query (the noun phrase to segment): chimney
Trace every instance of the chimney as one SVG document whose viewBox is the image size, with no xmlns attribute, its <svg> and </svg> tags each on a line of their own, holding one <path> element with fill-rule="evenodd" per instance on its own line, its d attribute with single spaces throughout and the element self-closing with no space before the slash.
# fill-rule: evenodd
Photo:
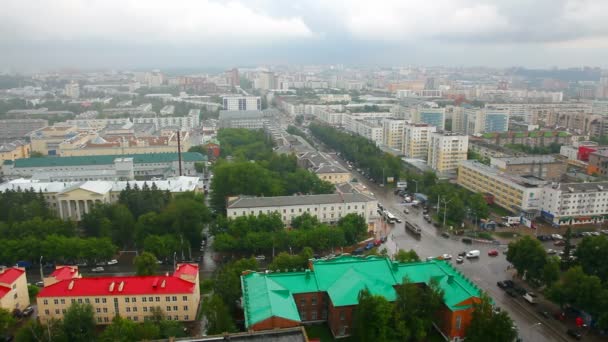
<svg viewBox="0 0 608 342">
<path fill-rule="evenodd" d="M 306 276 L 306 279 L 310 279 L 310 270 L 308 269 L 307 268 L 305 272 Z"/>
<path fill-rule="evenodd" d="M 448 284 L 452 284 L 454 280 L 454 275 L 451 274 L 447 276 L 447 282 Z"/>
</svg>

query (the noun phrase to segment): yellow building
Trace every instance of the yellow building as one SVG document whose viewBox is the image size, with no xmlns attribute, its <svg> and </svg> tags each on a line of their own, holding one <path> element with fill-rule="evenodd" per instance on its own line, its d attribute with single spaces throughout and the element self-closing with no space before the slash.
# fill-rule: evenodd
<svg viewBox="0 0 608 342">
<path fill-rule="evenodd" d="M 65 140 L 58 145 L 57 153 L 61 156 L 83 156 L 106 155 L 140 154 L 161 153 L 174 153 L 178 152 L 178 140 L 176 131 L 164 131 L 162 135 L 158 136 L 152 136 L 136 137 L 131 135 L 111 136 L 102 137 L 96 134 L 81 134 Z M 180 139 L 181 151 L 187 151 L 191 146 L 190 138 L 188 133 L 181 133 Z"/>
<path fill-rule="evenodd" d="M 468 136 L 447 132 L 432 132 L 430 136 L 428 151 L 428 164 L 433 170 L 442 173 L 456 172 L 460 162 L 467 159 L 468 145 Z"/>
<path fill-rule="evenodd" d="M 0 146 L 0 166 L 7 160 L 13 161 L 17 159 L 26 158 L 30 157 L 31 144 L 21 140 L 17 140 L 10 143 L 2 144 Z"/>
<path fill-rule="evenodd" d="M 306 168 L 310 171 L 315 173 L 321 180 L 327 181 L 333 184 L 338 184 L 350 182 L 352 175 L 349 171 L 344 168 L 329 155 L 316 151 L 312 152 L 305 152 L 297 155 L 298 163 L 301 167 Z"/>
<path fill-rule="evenodd" d="M 68 139 L 77 135 L 78 135 L 78 130 L 76 125 L 53 125 L 36 130 L 31 135 L 31 151 L 41 153 L 44 155 L 57 155 L 58 153 L 59 144 Z"/>
<path fill-rule="evenodd" d="M 11 312 L 16 309 L 22 310 L 29 306 L 30 302 L 27 286 L 26 274 L 24 269 L 15 267 L 9 268 L 0 268 L 0 307 Z"/>
<path fill-rule="evenodd" d="M 174 273 L 170 275 L 142 276 L 93 277 L 89 278 L 67 277 L 45 286 L 37 296 L 38 312 L 40 321 L 44 323 L 53 318 L 62 319 L 64 314 L 72 303 L 90 304 L 93 308 L 97 324 L 110 324 L 113 318 L 117 315 L 136 322 L 141 322 L 150 319 L 155 308 L 161 308 L 168 320 L 183 321 L 191 321 L 195 320 L 200 301 L 199 276 L 199 269 L 197 264 L 178 264 Z"/>
</svg>

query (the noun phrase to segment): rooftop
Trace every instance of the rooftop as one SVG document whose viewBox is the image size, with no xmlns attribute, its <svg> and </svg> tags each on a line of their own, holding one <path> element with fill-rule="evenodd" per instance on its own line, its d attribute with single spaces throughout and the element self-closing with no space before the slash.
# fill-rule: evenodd
<svg viewBox="0 0 608 342">
<path fill-rule="evenodd" d="M 584 183 L 562 183 L 555 185 L 560 189 L 565 192 L 589 192 L 608 191 L 608 182 L 588 182 Z"/>
<path fill-rule="evenodd" d="M 11 284 L 16 280 L 23 274 L 26 272 L 22 269 L 14 267 L 10 267 L 3 270 L 3 272 L 0 268 L 0 283 L 6 284 L 10 285 Z"/>
<path fill-rule="evenodd" d="M 220 110 L 219 115 L 219 120 L 246 119 L 255 119 L 262 118 L 267 116 L 267 114 L 261 111 L 254 110 L 234 111 L 224 110 Z"/>
<path fill-rule="evenodd" d="M 50 277 L 54 277 L 55 279 L 59 281 L 74 278 L 78 273 L 78 266 L 57 266 L 55 270 L 50 274 Z"/>
<path fill-rule="evenodd" d="M 18 159 L 14 161 L 5 161 L 5 164 L 13 164 L 15 168 L 52 167 L 94 165 L 109 165 L 113 164 L 115 159 L 120 158 L 133 158 L 134 164 L 167 163 L 178 161 L 178 153 L 152 153 L 148 154 L 107 155 L 89 156 L 57 157 L 26 158 Z M 196 152 L 182 152 L 182 162 L 190 162 L 205 161 L 208 157 Z"/>
<path fill-rule="evenodd" d="M 337 203 L 353 203 L 374 201 L 374 199 L 365 195 L 356 193 L 346 193 L 344 194 L 333 194 L 311 195 L 282 196 L 266 197 L 239 197 L 228 204 L 228 209 L 242 208 L 261 207 L 288 206 L 305 205 L 315 205 Z"/>
<path fill-rule="evenodd" d="M 499 170 L 498 168 L 486 165 L 476 160 L 467 160 L 459 162 L 462 166 L 474 169 L 479 172 L 481 172 L 491 177 L 500 178 L 504 179 L 505 181 L 513 183 L 513 185 L 518 186 L 524 188 L 537 187 L 542 186 L 548 183 L 548 182 L 539 178 L 533 177 L 525 177 L 510 173 L 506 173 Z"/>
<path fill-rule="evenodd" d="M 563 163 L 555 157 L 551 155 L 535 155 L 533 156 L 523 156 L 513 157 L 493 158 L 491 159 L 496 161 L 505 163 L 508 165 L 531 164 L 550 163 Z"/>
<path fill-rule="evenodd" d="M 241 277 L 246 326 L 248 327 L 272 317 L 280 317 L 298 322 L 301 321 L 293 295 L 301 293 L 326 292 L 334 306 L 348 306 L 358 304 L 358 296 L 361 290 L 367 288 L 373 295 L 381 295 L 391 302 L 397 298 L 394 286 L 401 285 L 405 276 L 413 283 L 428 283 L 433 279 L 437 281 L 439 286 L 444 292 L 444 303 L 452 310 L 459 310 L 470 297 L 480 297 L 480 289 L 449 264 L 442 261 L 435 261 L 408 263 L 393 262 L 389 258 L 373 256 L 359 257 L 346 255 L 335 258 L 312 260 L 311 270 L 281 273 L 260 273 L 250 272 Z"/>
</svg>

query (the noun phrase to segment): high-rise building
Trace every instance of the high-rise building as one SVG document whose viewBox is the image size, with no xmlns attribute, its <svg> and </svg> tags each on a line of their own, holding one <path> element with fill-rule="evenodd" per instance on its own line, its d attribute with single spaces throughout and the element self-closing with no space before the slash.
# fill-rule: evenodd
<svg viewBox="0 0 608 342">
<path fill-rule="evenodd" d="M 234 69 L 228 70 L 225 73 L 227 81 L 227 84 L 231 86 L 231 87 L 235 87 L 240 85 L 240 81 L 239 70 L 236 68 L 232 68 Z"/>
<path fill-rule="evenodd" d="M 470 135 L 488 132 L 505 132 L 508 130 L 509 116 L 509 110 L 500 108 L 487 107 L 485 108 L 465 108 L 464 111 L 457 113 L 457 127 L 452 126 L 454 131 Z"/>
<path fill-rule="evenodd" d="M 236 111 L 257 110 L 261 110 L 261 98 L 258 96 L 223 96 L 223 106 L 224 110 Z"/>
<path fill-rule="evenodd" d="M 148 87 L 160 87 L 164 82 L 164 77 L 160 70 L 154 70 L 151 72 L 147 72 L 145 75 L 145 81 Z"/>
<path fill-rule="evenodd" d="M 455 133 L 445 132 L 435 132 L 430 134 L 430 138 L 428 152 L 428 165 L 433 169 L 440 173 L 447 172 L 455 172 L 461 160 L 467 160 L 468 144 L 468 136 Z"/>
<path fill-rule="evenodd" d="M 65 96 L 72 98 L 78 98 L 80 97 L 80 93 L 79 84 L 73 81 L 65 85 L 65 89 L 64 90 Z"/>
<path fill-rule="evenodd" d="M 382 120 L 384 145 L 390 148 L 401 151 L 403 150 L 404 134 L 404 129 L 406 124 L 406 120 L 387 118 Z"/>
<path fill-rule="evenodd" d="M 277 87 L 277 79 L 274 73 L 269 71 L 265 71 L 258 73 L 257 78 L 254 83 L 254 87 L 258 89 L 265 90 L 276 89 Z"/>
<path fill-rule="evenodd" d="M 426 160 L 428 156 L 429 141 L 431 133 L 436 132 L 436 128 L 437 127 L 422 123 L 416 124 L 411 123 L 404 126 L 403 151 L 406 157 L 411 158 L 424 159 Z"/>
<path fill-rule="evenodd" d="M 444 130 L 445 124 L 445 108 L 433 107 L 425 105 L 423 106 L 419 106 L 415 108 L 412 108 L 411 116 L 413 123 L 425 123 L 437 127 L 438 130 Z"/>
</svg>

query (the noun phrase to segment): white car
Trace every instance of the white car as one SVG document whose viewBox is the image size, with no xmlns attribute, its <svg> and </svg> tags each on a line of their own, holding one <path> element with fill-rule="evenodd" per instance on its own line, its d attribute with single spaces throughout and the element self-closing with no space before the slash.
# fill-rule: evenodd
<svg viewBox="0 0 608 342">
<path fill-rule="evenodd" d="M 92 273 L 93 272 L 97 273 L 104 272 L 104 268 L 102 267 L 96 267 L 92 269 Z"/>
<path fill-rule="evenodd" d="M 555 254 L 556 254 L 556 250 L 552 249 L 547 249 L 546 253 L 550 255 Z"/>
<path fill-rule="evenodd" d="M 109 261 L 108 260 L 107 265 L 114 265 L 118 264 L 118 261 L 115 259 L 113 259 Z"/>
<path fill-rule="evenodd" d="M 441 257 L 442 260 L 450 260 L 452 259 L 452 255 L 450 254 L 443 254 Z"/>
<path fill-rule="evenodd" d="M 563 237 L 559 234 L 551 234 L 551 238 L 554 240 L 563 240 Z"/>
<path fill-rule="evenodd" d="M 265 260 L 265 256 L 263 255 L 259 255 L 254 258 L 259 261 Z"/>
<path fill-rule="evenodd" d="M 458 264 L 463 263 L 464 259 L 462 256 L 458 256 L 456 259 L 456 261 Z"/>
</svg>

